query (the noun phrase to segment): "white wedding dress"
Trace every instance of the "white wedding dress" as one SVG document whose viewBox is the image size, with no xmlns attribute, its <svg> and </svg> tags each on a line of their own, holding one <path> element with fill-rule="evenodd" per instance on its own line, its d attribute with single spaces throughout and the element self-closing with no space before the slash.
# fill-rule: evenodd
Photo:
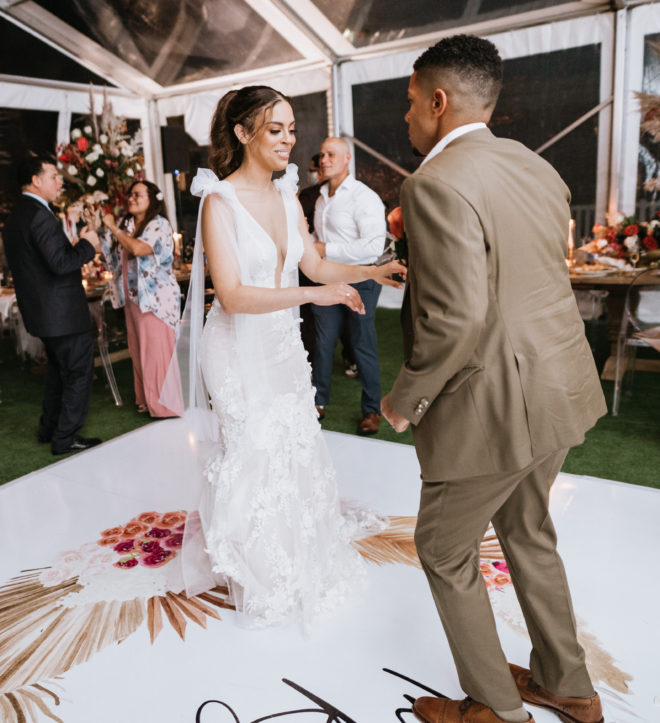
<svg viewBox="0 0 660 723">
<path fill-rule="evenodd" d="M 248 627 L 263 627 L 298 618 L 307 629 L 314 620 L 337 607 L 360 589 L 365 577 L 363 560 L 349 542 L 384 529 L 385 522 L 374 514 L 351 506 L 341 512 L 333 467 L 315 411 L 310 365 L 300 337 L 297 308 L 259 314 L 226 314 L 215 297 L 207 317 L 199 348 L 199 363 L 220 431 L 204 469 L 208 484 L 200 511 L 206 546 L 215 574 L 227 578 L 233 602 Z M 219 195 L 213 201 L 213 242 L 223 244 L 223 259 L 236 264 L 243 285 L 275 288 L 278 252 L 273 240 L 241 204 L 230 181 L 220 181 L 206 168 L 194 180 L 192 189 L 198 196 Z M 280 283 L 281 287 L 298 285 L 298 263 L 303 253 L 303 242 L 298 229 L 297 168 L 290 164 L 284 177 L 276 181 L 287 214 L 288 242 Z"/>
</svg>

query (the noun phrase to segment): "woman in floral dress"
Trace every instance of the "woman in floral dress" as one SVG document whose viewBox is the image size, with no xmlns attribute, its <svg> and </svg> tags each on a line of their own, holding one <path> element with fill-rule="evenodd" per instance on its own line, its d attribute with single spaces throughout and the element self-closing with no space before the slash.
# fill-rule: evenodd
<svg viewBox="0 0 660 723">
<path fill-rule="evenodd" d="M 123 306 L 125 311 L 129 352 L 133 363 L 135 396 L 138 412 L 148 412 L 153 417 L 168 417 L 179 416 L 184 412 L 179 375 L 168 372 L 176 340 L 175 330 L 180 318 L 180 290 L 172 270 L 173 254 L 172 228 L 166 216 L 162 193 L 155 184 L 141 179 L 131 185 L 128 196 L 127 211 L 117 226 L 112 214 L 106 214 L 103 219 L 106 232 L 100 236 L 106 261 L 113 271 L 112 302 L 115 308 Z"/>
</svg>

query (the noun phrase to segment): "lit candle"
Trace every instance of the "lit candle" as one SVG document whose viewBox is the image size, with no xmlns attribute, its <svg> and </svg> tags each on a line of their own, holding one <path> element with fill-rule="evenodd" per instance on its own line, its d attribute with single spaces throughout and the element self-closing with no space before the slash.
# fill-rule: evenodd
<svg viewBox="0 0 660 723">
<path fill-rule="evenodd" d="M 568 257 L 567 262 L 569 266 L 572 266 L 574 262 L 573 256 L 574 252 L 574 238 L 575 220 L 571 219 L 569 223 L 568 242 Z"/>
</svg>

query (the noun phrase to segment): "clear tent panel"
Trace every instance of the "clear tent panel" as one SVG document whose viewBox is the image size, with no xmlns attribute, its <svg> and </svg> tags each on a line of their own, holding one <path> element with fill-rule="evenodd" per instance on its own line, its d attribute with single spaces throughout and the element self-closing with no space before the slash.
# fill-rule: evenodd
<svg viewBox="0 0 660 723">
<path fill-rule="evenodd" d="M 12 207 L 16 197 L 21 192 L 16 175 L 16 164 L 29 152 L 52 154 L 55 148 L 58 117 L 58 112 L 48 111 L 20 109 L 0 107 L 0 224 L 3 224 Z"/>
<path fill-rule="evenodd" d="M 349 41 L 358 47 L 424 34 L 449 28 L 463 26 L 524 12 L 551 7 L 557 4 L 556 0 L 447 0 L 431 2 L 427 0 L 409 0 L 405 3 L 398 0 L 313 0 L 314 3 Z"/>
<path fill-rule="evenodd" d="M 164 86 L 193 81 L 301 59 L 302 55 L 243 0 L 94 0 L 37 0 L 38 4 L 148 77 Z"/>
<path fill-rule="evenodd" d="M 640 129 L 637 182 L 636 205 L 636 213 L 642 220 L 651 219 L 660 209 L 660 188 L 657 180 L 660 175 L 660 142 L 656 141 L 650 133 Z M 660 94 L 660 32 L 644 36 L 644 65 L 641 92 L 648 94 Z M 646 115 L 642 117 L 642 121 L 655 120 L 659 111 L 655 110 L 649 110 Z"/>
<path fill-rule="evenodd" d="M 520 141 L 534 151 L 598 104 L 600 99 L 601 44 L 590 44 L 571 48 L 507 60 L 504 64 L 504 86 L 490 124 L 495 135 Z M 571 191 L 571 208 L 576 221 L 576 237 L 580 238 L 590 233 L 595 219 L 599 121 L 596 114 L 540 154 L 559 172 Z"/>
<path fill-rule="evenodd" d="M 601 48 L 599 43 L 505 60 L 504 65 L 505 84 L 490 124 L 491 129 L 495 135 L 516 140 L 535 150 L 599 103 Z M 409 78 L 397 78 L 354 85 L 352 90 L 355 136 L 408 171 L 415 170 L 421 159 L 415 155 L 409 141 L 404 116 L 407 110 L 406 93 Z M 598 117 L 595 115 L 542 153 L 543 157 L 553 165 L 568 185 L 572 195 L 572 207 L 580 236 L 589 232 L 594 222 L 598 155 Z M 377 191 L 389 209 L 397 204 L 402 176 L 358 148 L 356 155 L 356 171 L 358 177 Z"/>
<path fill-rule="evenodd" d="M 85 67 L 4 18 L 0 17 L 0 70 L 2 74 L 39 79 L 111 86 L 111 84 Z"/>
</svg>

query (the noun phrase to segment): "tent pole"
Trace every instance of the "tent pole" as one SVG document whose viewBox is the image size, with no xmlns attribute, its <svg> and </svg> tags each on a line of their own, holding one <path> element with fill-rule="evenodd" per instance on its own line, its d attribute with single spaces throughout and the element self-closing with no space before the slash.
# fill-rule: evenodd
<svg viewBox="0 0 660 723">
<path fill-rule="evenodd" d="M 57 134 L 56 143 L 58 145 L 70 142 L 70 131 L 72 114 L 69 109 L 68 94 L 64 93 L 64 98 L 65 108 L 59 111 L 58 116 Z"/>
<path fill-rule="evenodd" d="M 146 120 L 144 134 L 145 168 L 148 180 L 152 180 L 163 191 L 173 231 L 178 231 L 178 224 L 176 214 L 176 207 L 173 183 L 171 176 L 166 176 L 164 172 L 160 135 L 160 120 L 156 99 L 147 99 L 146 104 Z"/>
<path fill-rule="evenodd" d="M 354 136 L 353 113 L 351 87 L 346 80 L 346 76 L 340 63 L 333 63 L 331 78 L 332 102 L 332 135 L 336 137 L 342 137 L 351 138 Z M 350 162 L 350 173 L 354 176 L 356 172 L 355 165 L 355 153 L 352 152 Z"/>
<path fill-rule="evenodd" d="M 339 137 L 341 132 L 341 124 L 340 119 L 342 112 L 342 105 L 341 72 L 338 62 L 333 62 L 331 76 L 331 101 L 328 108 L 329 116 L 329 124 L 330 134 L 335 137 Z"/>
<path fill-rule="evenodd" d="M 615 19 L 615 31 L 613 89 L 609 183 L 607 208 L 609 217 L 614 214 L 620 209 L 627 213 L 634 213 L 635 204 L 634 199 L 631 207 L 624 209 L 619 205 L 623 203 L 621 192 L 623 186 L 621 177 L 622 151 L 625 117 L 624 109 L 626 97 L 625 84 L 625 74 L 627 35 L 628 29 L 628 12 L 625 8 L 616 12 Z"/>
</svg>

